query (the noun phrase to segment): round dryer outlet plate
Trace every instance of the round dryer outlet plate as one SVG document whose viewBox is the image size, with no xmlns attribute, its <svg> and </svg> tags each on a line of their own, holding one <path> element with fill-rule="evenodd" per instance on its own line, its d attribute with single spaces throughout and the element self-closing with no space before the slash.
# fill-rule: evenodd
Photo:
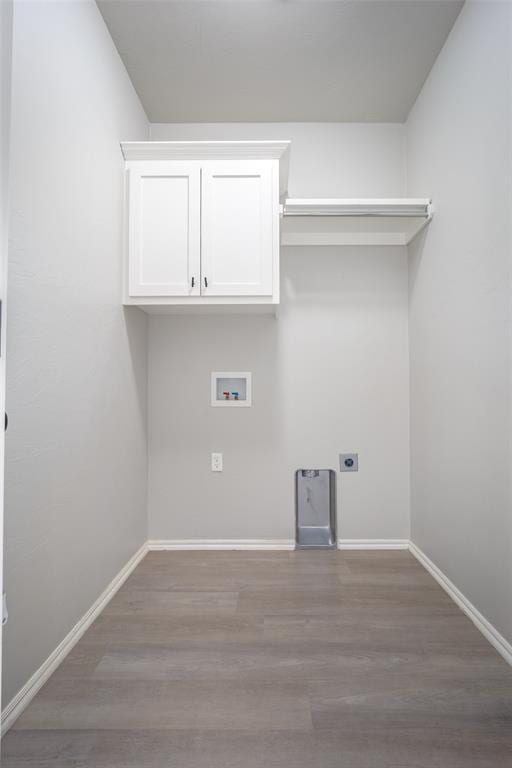
<svg viewBox="0 0 512 768">
<path fill-rule="evenodd" d="M 341 472 L 358 472 L 358 453 L 347 453 L 345 454 L 339 454 L 339 464 Z"/>
</svg>

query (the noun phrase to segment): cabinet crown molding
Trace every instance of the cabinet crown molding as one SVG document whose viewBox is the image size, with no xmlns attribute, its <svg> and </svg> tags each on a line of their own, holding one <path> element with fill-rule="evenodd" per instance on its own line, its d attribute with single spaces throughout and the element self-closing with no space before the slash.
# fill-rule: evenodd
<svg viewBox="0 0 512 768">
<path fill-rule="evenodd" d="M 121 142 L 121 150 L 125 161 L 211 161 L 246 160 L 279 160 L 279 175 L 280 197 L 286 194 L 288 181 L 289 157 L 291 141 L 287 140 L 235 141 L 155 141 Z"/>
</svg>

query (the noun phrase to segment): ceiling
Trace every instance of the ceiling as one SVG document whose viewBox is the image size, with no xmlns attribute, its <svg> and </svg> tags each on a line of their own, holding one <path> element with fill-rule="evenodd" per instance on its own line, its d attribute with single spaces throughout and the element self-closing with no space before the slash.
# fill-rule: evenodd
<svg viewBox="0 0 512 768">
<path fill-rule="evenodd" d="M 151 122 L 344 122 L 404 122 L 462 6 L 464 0 L 96 0 Z"/>
</svg>

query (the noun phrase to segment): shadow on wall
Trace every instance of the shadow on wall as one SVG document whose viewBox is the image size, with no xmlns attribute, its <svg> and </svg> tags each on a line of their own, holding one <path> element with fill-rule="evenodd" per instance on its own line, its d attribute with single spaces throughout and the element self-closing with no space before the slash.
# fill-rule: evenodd
<svg viewBox="0 0 512 768">
<path fill-rule="evenodd" d="M 146 427 L 147 433 L 147 358 L 148 324 L 147 315 L 136 307 L 131 307 L 123 306 L 123 312 L 130 357 L 139 413 L 142 422 Z M 141 316 L 144 316 L 145 322 L 141 324 Z"/>
<path fill-rule="evenodd" d="M 428 227 L 423 229 L 409 245 L 409 286 L 410 294 L 413 294 L 415 285 L 421 268 L 421 264 L 427 235 L 432 236 L 432 231 L 434 228 L 434 221 Z"/>
<path fill-rule="evenodd" d="M 403 285 L 397 279 L 397 271 L 403 270 L 403 262 L 407 252 L 405 247 L 389 246 L 370 247 L 366 246 L 331 246 L 319 248 L 307 247 L 287 247 L 281 250 L 282 278 L 281 284 L 282 304 L 280 312 L 296 306 L 310 309 L 329 308 L 339 311 L 349 307 L 366 311 L 371 307 L 387 305 L 396 301 L 397 297 L 402 298 Z"/>
</svg>

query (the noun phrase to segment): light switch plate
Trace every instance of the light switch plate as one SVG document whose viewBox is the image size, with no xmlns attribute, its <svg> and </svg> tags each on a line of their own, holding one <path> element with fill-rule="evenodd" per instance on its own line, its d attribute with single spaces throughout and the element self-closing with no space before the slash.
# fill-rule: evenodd
<svg viewBox="0 0 512 768">
<path fill-rule="evenodd" d="M 339 455 L 340 469 L 341 472 L 358 472 L 358 453 L 346 453 Z"/>
</svg>

